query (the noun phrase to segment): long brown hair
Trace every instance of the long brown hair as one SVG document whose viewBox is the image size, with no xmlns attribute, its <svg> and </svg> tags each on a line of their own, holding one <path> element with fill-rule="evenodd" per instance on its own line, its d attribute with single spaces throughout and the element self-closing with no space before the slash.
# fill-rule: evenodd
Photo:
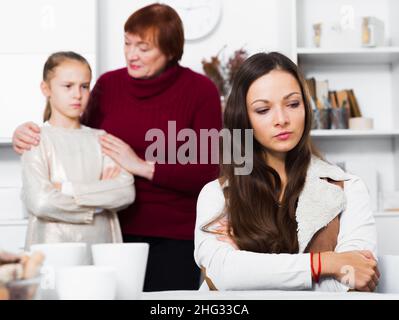
<svg viewBox="0 0 399 320">
<path fill-rule="evenodd" d="M 64 52 L 57 52 L 50 55 L 46 61 L 43 70 L 43 81 L 49 84 L 49 82 L 54 73 L 55 68 L 59 66 L 67 60 L 71 60 L 78 61 L 86 65 L 89 69 L 91 74 L 92 72 L 91 67 L 86 59 L 82 56 L 74 52 L 70 51 Z M 51 116 L 51 106 L 49 100 L 47 99 L 45 110 L 43 116 L 43 123 L 49 120 Z"/>
<path fill-rule="evenodd" d="M 230 233 L 238 247 L 242 250 L 264 253 L 297 253 L 299 249 L 297 234 L 297 224 L 295 216 L 298 198 L 304 186 L 307 170 L 313 153 L 320 156 L 312 145 L 310 137 L 312 114 L 308 91 L 303 77 L 295 64 L 288 57 L 276 52 L 270 53 L 259 53 L 252 56 L 245 61 L 237 73 L 233 82 L 231 93 L 227 101 L 224 117 L 224 127 L 232 133 L 233 129 L 243 130 L 252 128 L 247 111 L 246 100 L 247 93 L 252 83 L 262 76 L 276 69 L 287 72 L 295 78 L 300 86 L 305 109 L 305 115 L 304 132 L 298 144 L 286 155 L 285 166 L 287 177 L 287 184 L 281 203 L 279 201 L 282 190 L 281 180 L 277 171 L 267 165 L 265 149 L 255 138 L 253 142 L 253 171 L 248 175 L 234 175 L 235 164 L 221 164 L 221 172 L 220 183 L 228 181 L 223 190 L 225 198 L 225 208 L 221 215 L 204 226 L 203 231 L 212 232 L 209 228 L 218 220 L 226 216 Z M 242 139 L 241 150 L 245 150 L 244 139 Z"/>
</svg>

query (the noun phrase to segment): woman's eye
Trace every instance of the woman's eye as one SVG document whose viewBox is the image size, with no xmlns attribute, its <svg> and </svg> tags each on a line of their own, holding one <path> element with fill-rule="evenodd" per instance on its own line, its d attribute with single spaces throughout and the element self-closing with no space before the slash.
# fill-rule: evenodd
<svg viewBox="0 0 399 320">
<path fill-rule="evenodd" d="M 266 108 L 261 108 L 263 109 L 259 109 L 255 111 L 259 114 L 264 114 L 268 112 L 270 110 Z"/>
<path fill-rule="evenodd" d="M 89 85 L 83 85 L 82 88 L 85 89 L 89 89 Z"/>
<path fill-rule="evenodd" d="M 296 103 L 291 103 L 287 105 L 292 108 L 297 108 L 299 106 L 299 102 L 294 102 Z"/>
<path fill-rule="evenodd" d="M 73 86 L 70 85 L 65 85 L 66 88 L 69 89 Z"/>
</svg>

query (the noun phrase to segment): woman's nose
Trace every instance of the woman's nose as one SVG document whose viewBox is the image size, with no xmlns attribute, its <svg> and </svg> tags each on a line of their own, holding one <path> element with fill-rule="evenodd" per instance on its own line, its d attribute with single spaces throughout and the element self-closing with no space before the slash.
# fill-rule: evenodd
<svg viewBox="0 0 399 320">
<path fill-rule="evenodd" d="M 275 119 L 275 123 L 278 125 L 284 125 L 288 123 L 289 121 L 288 113 L 284 107 L 283 106 L 281 107 L 276 108 Z"/>
<path fill-rule="evenodd" d="M 138 53 L 138 48 L 134 47 L 130 47 L 127 52 L 127 56 L 128 60 L 137 60 L 139 58 Z"/>
</svg>

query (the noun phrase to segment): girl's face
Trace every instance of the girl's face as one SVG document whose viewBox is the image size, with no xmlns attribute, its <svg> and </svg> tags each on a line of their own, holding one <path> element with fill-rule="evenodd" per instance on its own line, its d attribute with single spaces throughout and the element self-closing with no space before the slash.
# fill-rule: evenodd
<svg viewBox="0 0 399 320">
<path fill-rule="evenodd" d="M 147 39 L 144 39 L 135 34 L 125 33 L 125 40 L 124 51 L 129 75 L 134 78 L 143 79 L 153 77 L 161 73 L 166 66 L 169 60 L 154 43 Z"/>
<path fill-rule="evenodd" d="M 305 118 L 305 109 L 299 83 L 290 73 L 279 70 L 274 70 L 269 73 L 259 78 L 250 85 L 246 98 L 247 110 L 256 140 L 263 145 L 269 154 L 283 156 L 298 144 L 304 132 Z"/>
<path fill-rule="evenodd" d="M 82 62 L 71 60 L 66 60 L 53 70 L 53 74 L 50 75 L 50 80 L 42 83 L 42 90 L 44 95 L 49 99 L 51 107 L 51 117 L 64 118 L 64 119 L 75 120 L 80 118 L 80 116 L 84 111 L 88 103 L 90 92 L 91 73 L 88 67 Z"/>
</svg>

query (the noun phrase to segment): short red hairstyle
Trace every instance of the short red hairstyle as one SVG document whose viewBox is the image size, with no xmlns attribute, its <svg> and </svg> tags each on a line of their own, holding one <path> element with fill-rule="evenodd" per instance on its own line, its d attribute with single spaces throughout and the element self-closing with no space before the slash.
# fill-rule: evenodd
<svg viewBox="0 0 399 320">
<path fill-rule="evenodd" d="M 139 36 L 144 39 L 150 39 L 166 56 L 171 58 L 171 62 L 174 63 L 178 62 L 181 58 L 183 54 L 184 42 L 184 31 L 182 22 L 179 16 L 175 10 L 169 6 L 164 4 L 155 3 L 142 8 L 132 14 L 127 20 L 124 27 L 124 31 L 127 33 L 140 35 Z"/>
</svg>

